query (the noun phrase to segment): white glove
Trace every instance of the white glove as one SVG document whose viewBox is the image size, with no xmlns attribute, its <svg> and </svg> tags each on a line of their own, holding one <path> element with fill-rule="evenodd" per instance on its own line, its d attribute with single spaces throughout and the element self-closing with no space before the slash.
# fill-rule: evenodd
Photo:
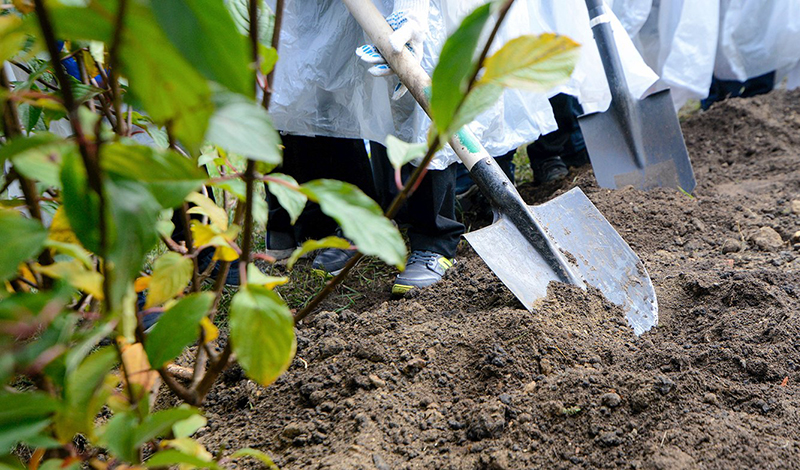
<svg viewBox="0 0 800 470">
<path fill-rule="evenodd" d="M 417 60 L 421 63 L 423 55 L 424 40 L 428 32 L 428 20 L 430 4 L 430 0 L 396 0 L 393 13 L 385 19 L 395 32 L 388 38 L 394 52 L 400 52 L 404 46 L 409 49 Z M 394 73 L 378 50 L 374 45 L 369 44 L 359 47 L 356 51 L 357 57 L 370 66 L 369 73 L 376 77 L 383 77 L 393 75 Z M 395 88 L 392 99 L 398 101 L 408 90 L 400 82 Z"/>
</svg>

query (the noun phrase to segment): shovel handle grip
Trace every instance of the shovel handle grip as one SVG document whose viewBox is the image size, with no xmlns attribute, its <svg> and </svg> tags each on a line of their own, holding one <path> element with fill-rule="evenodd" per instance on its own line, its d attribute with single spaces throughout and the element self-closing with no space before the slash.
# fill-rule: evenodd
<svg viewBox="0 0 800 470">
<path fill-rule="evenodd" d="M 431 78 L 420 65 L 410 51 L 406 48 L 399 52 L 394 51 L 389 41 L 393 30 L 371 0 L 341 0 L 378 49 L 392 69 L 426 113 L 430 116 L 428 91 L 431 85 Z M 469 171 L 479 160 L 491 157 L 466 125 L 451 138 L 449 143 L 459 158 Z"/>
</svg>

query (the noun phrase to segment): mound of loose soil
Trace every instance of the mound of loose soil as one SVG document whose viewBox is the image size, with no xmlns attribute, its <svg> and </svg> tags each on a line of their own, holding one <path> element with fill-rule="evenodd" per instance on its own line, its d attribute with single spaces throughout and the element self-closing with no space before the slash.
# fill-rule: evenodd
<svg viewBox="0 0 800 470">
<path fill-rule="evenodd" d="M 251 446 L 268 452 L 283 469 L 405 469 L 641 468 L 648 469 L 800 468 L 800 268 L 800 246 L 790 240 L 800 228 L 800 208 L 792 209 L 792 201 L 800 199 L 800 93 L 777 92 L 753 99 L 728 101 L 689 119 L 682 125 L 698 181 L 695 198 L 670 190 L 600 190 L 588 169 L 577 172 L 561 185 L 542 188 L 521 187 L 528 202 L 538 204 L 578 184 L 643 259 L 654 281 L 660 304 L 660 326 L 637 338 L 627 326 L 622 312 L 596 292 L 554 284 L 547 299 L 532 313 L 525 311 L 468 246 L 461 248 L 460 261 L 443 282 L 403 300 L 388 300 L 388 284 L 351 310 L 320 313 L 298 329 L 298 355 L 289 371 L 272 386 L 263 390 L 232 369 L 209 396 L 206 408 L 209 425 L 200 431 L 200 440 L 212 450 Z"/>
</svg>

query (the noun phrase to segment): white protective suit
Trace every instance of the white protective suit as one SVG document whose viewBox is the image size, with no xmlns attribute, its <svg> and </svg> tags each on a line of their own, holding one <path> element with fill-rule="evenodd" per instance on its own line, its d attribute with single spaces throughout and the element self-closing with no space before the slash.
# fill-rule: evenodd
<svg viewBox="0 0 800 470">
<path fill-rule="evenodd" d="M 389 101 L 397 78 L 373 78 L 356 56 L 355 50 L 368 40 L 340 0 L 300 0 L 286 2 L 270 113 L 277 129 L 293 134 L 368 139 L 383 143 L 390 134 L 408 142 L 424 142 L 430 125 L 429 119 L 409 94 L 396 102 Z M 588 14 L 583 0 L 563 0 L 545 1 L 530 0 L 516 2 L 494 45 L 496 51 L 504 42 L 522 35 L 553 31 L 567 35 L 583 44 L 580 61 L 569 83 L 546 94 L 507 90 L 497 104 L 479 116 L 470 126 L 490 154 L 498 156 L 557 128 L 547 97 L 562 91 L 576 95 L 588 110 L 607 108 L 610 96 L 589 25 Z M 428 37 L 424 45 L 423 68 L 432 73 L 446 37 L 456 29 L 463 18 L 485 0 L 431 0 Z M 658 78 L 643 62 L 619 23 L 614 22 L 630 86 L 635 96 L 641 96 Z M 431 169 L 443 169 L 458 159 L 449 147 L 439 152 L 431 165 Z M 373 0 L 385 16 L 392 11 L 392 0 Z"/>
<path fill-rule="evenodd" d="M 615 13 L 628 32 L 647 63 L 661 76 L 661 83 L 671 88 L 676 108 L 680 108 L 689 99 L 702 99 L 707 97 L 713 76 L 726 80 L 744 81 L 777 70 L 776 81 L 790 75 L 786 86 L 790 89 L 800 87 L 800 0 L 701 0 L 609 0 Z"/>
<path fill-rule="evenodd" d="M 720 20 L 720 36 L 715 73 L 718 78 L 743 81 L 775 70 L 777 82 L 800 66 L 800 0 L 773 0 L 765 1 L 743 0 L 720 0 L 723 14 Z M 800 83 L 788 83 L 789 88 L 797 87 Z"/>
</svg>

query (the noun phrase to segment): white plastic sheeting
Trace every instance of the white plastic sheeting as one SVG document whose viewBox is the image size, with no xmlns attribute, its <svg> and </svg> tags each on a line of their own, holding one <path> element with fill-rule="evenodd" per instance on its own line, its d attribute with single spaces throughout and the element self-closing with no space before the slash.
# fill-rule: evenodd
<svg viewBox="0 0 800 470">
<path fill-rule="evenodd" d="M 405 141 L 424 142 L 431 122 L 409 95 L 394 104 L 389 100 L 397 78 L 376 79 L 370 76 L 354 54 L 355 49 L 365 42 L 364 33 L 339 0 L 319 0 L 315 2 L 286 2 L 275 79 L 275 88 L 270 111 L 277 129 L 293 134 L 361 138 L 383 142 L 390 133 Z M 520 35 L 552 31 L 567 35 L 584 45 L 576 71 L 569 83 L 545 95 L 508 89 L 497 104 L 478 118 L 470 127 L 490 154 L 500 156 L 524 143 L 557 129 L 547 97 L 561 91 L 576 95 L 589 110 L 607 108 L 610 97 L 600 61 L 589 27 L 588 13 L 583 0 L 529 0 L 516 2 L 499 34 L 495 48 Z M 432 0 L 429 29 L 422 65 L 429 73 L 433 71 L 441 48 L 448 34 L 452 33 L 463 18 L 485 0 Z M 615 18 L 614 24 L 632 92 L 639 97 L 657 78 L 639 57 L 625 31 Z M 447 148 L 438 153 L 430 168 L 441 169 L 457 160 L 451 149 Z M 374 0 L 384 15 L 391 11 L 392 0 Z"/>
<path fill-rule="evenodd" d="M 723 79 L 735 79 L 741 81 L 775 71 L 779 80 L 800 64 L 800 0 L 720 0 L 724 14 L 721 19 L 717 76 Z"/>
<path fill-rule="evenodd" d="M 717 49 L 720 10 L 719 0 L 613 0 L 613 9 L 620 17 L 648 65 L 654 69 L 661 77 L 661 84 L 671 88 L 676 107 L 680 107 L 689 99 L 701 99 L 707 96 L 711 83 Z M 649 10 L 645 16 L 644 10 Z"/>
<path fill-rule="evenodd" d="M 713 75 L 721 79 L 743 81 L 774 71 L 778 82 L 788 75 L 787 87 L 791 89 L 800 86 L 800 0 L 610 0 L 612 7 L 646 61 L 661 77 L 661 83 L 671 88 L 676 107 L 681 107 L 689 98 L 700 99 L 707 97 Z"/>
</svg>

